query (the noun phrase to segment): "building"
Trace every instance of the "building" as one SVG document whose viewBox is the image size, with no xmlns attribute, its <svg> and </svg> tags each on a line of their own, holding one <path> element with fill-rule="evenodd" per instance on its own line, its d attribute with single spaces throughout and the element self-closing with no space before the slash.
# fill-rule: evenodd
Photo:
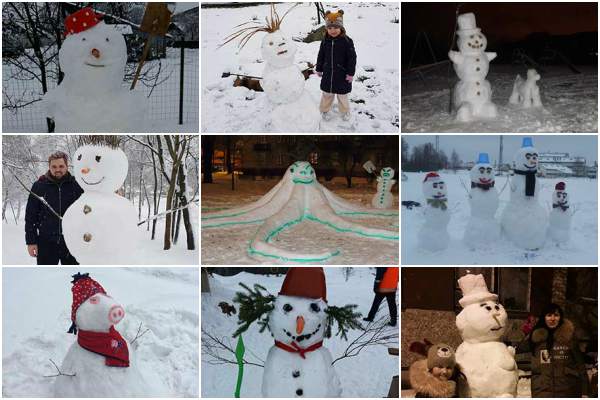
<svg viewBox="0 0 600 400">
<path fill-rule="evenodd" d="M 570 176 L 587 176 L 587 171 L 588 167 L 585 158 L 576 156 L 572 157 L 569 153 L 559 152 L 548 152 L 544 153 L 540 153 L 538 157 L 538 161 L 540 173 L 543 176 L 551 177 Z"/>
</svg>

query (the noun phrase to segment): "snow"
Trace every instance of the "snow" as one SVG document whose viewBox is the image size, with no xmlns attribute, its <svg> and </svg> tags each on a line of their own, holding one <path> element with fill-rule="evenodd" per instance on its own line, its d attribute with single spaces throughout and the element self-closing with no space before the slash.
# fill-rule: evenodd
<svg viewBox="0 0 600 400">
<path fill-rule="evenodd" d="M 341 382 L 342 390 L 342 397 L 386 397 L 393 375 L 399 375 L 399 358 L 389 355 L 385 346 L 366 347 L 358 356 L 341 360 L 333 365 Z M 256 283 L 263 285 L 271 294 L 278 294 L 285 276 L 259 275 L 241 272 L 236 275 L 228 277 L 213 275 L 210 279 L 211 293 L 202 293 L 201 300 L 202 329 L 221 338 L 235 346 L 237 339 L 230 338 L 237 327 L 237 317 L 223 314 L 217 304 L 222 301 L 239 306 L 232 301 L 236 291 L 242 290 L 238 283 L 242 282 L 251 287 Z M 367 315 L 373 299 L 373 288 L 374 270 L 365 268 L 354 268 L 347 282 L 344 276 L 344 270 L 340 268 L 325 267 L 328 305 L 342 306 L 348 304 L 358 304 L 357 311 Z M 238 370 L 237 365 L 210 365 L 208 356 L 203 353 L 202 360 L 201 377 L 202 397 L 233 397 Z M 263 364 L 269 350 L 273 344 L 273 340 L 267 331 L 259 334 L 259 328 L 254 324 L 242 335 L 246 348 L 246 359 L 252 362 Z M 261 387 L 263 368 L 249 365 L 245 365 L 241 397 L 261 397 Z M 331 352 L 334 360 L 342 354 L 348 343 L 335 336 L 325 340 L 323 345 Z M 384 301 L 376 318 L 382 317 L 389 318 L 387 306 Z M 359 335 L 359 331 L 350 331 L 348 335 L 349 342 L 353 340 Z M 398 334 L 398 328 L 386 327 L 386 332 Z M 389 347 L 399 347 L 397 342 Z"/>
<path fill-rule="evenodd" d="M 94 268 L 84 271 L 79 268 L 5 268 L 2 273 L 3 363 L 3 397 L 51 397 L 55 379 L 42 376 L 56 374 L 56 370 L 49 361 L 50 358 L 59 365 L 70 346 L 75 340 L 75 336 L 66 332 L 71 322 L 71 275 L 80 272 L 90 272 L 90 276 L 102 284 L 108 293 L 120 302 L 126 310 L 126 315 L 116 328 L 130 342 L 135 336 L 141 321 L 143 330 L 151 329 L 135 342 L 139 344 L 136 354 L 139 372 L 165 397 L 198 397 L 199 392 L 198 383 L 198 270 L 194 268 Z"/>
<path fill-rule="evenodd" d="M 538 83 L 544 108 L 523 109 L 509 104 L 509 99 L 517 74 L 526 74 L 526 69 L 520 66 L 492 64 L 487 78 L 493 89 L 492 100 L 498 108 L 497 119 L 467 123 L 455 122 L 449 112 L 450 87 L 453 86 L 455 78 L 450 76 L 449 65 L 434 71 L 425 72 L 423 80 L 414 75 L 403 77 L 401 102 L 402 112 L 402 132 L 509 132 L 513 133 L 552 132 L 598 132 L 598 73 L 596 67 L 578 67 L 582 74 L 573 74 L 564 66 L 545 66 L 543 71 L 538 69 L 542 79 Z"/>
<path fill-rule="evenodd" d="M 255 35 L 242 50 L 237 50 L 237 43 L 232 42 L 219 49 L 225 37 L 236 31 L 235 26 L 253 19 L 263 21 L 265 16 L 270 15 L 270 5 L 265 4 L 251 7 L 201 9 L 202 51 L 201 81 L 202 99 L 202 132 L 270 132 L 274 128 L 267 126 L 272 107 L 266 99 L 266 93 L 252 91 L 244 87 L 232 87 L 236 76 L 222 77 L 223 72 L 262 77 L 264 62 L 259 55 L 263 32 Z M 336 111 L 331 121 L 321 121 L 319 132 L 355 131 L 360 132 L 398 132 L 399 24 L 391 22 L 398 19 L 399 11 L 397 3 L 326 3 L 326 9 L 332 9 L 337 6 L 344 10 L 344 24 L 348 34 L 354 41 L 357 54 L 357 68 L 350 98 L 352 119 L 346 123 Z M 315 6 L 311 3 L 302 3 L 287 15 L 280 28 L 294 38 L 303 37 L 316 26 Z M 315 64 L 320 45 L 319 41 L 310 43 L 297 42 L 296 65 L 302 70 L 307 69 L 307 63 Z M 305 83 L 305 87 L 317 106 L 321 96 L 320 79 L 314 74 Z M 291 4 L 278 4 L 278 11 L 281 16 Z"/>
<path fill-rule="evenodd" d="M 401 232 L 401 244 L 402 264 L 554 264 L 574 265 L 597 264 L 598 242 L 597 230 L 598 204 L 597 195 L 598 191 L 597 180 L 577 177 L 555 179 L 537 178 L 535 186 L 540 186 L 540 201 L 547 212 L 551 210 L 552 194 L 557 181 L 564 181 L 569 189 L 571 207 L 577 210 L 572 219 L 571 242 L 558 246 L 547 241 L 543 248 L 534 254 L 526 253 L 513 245 L 504 238 L 496 242 L 489 242 L 486 247 L 471 251 L 462 241 L 464 232 L 470 213 L 467 193 L 462 184 L 470 181 L 469 172 L 462 170 L 455 173 L 448 171 L 440 171 L 448 190 L 448 208 L 452 213 L 448 229 L 451 240 L 447 249 L 436 253 L 428 253 L 416 249 L 416 233 L 423 221 L 422 210 L 424 201 L 421 194 L 421 185 L 424 173 L 403 172 L 409 179 L 402 182 L 402 201 L 410 200 L 420 202 L 422 207 L 409 210 L 403 207 L 401 214 L 402 227 Z M 506 176 L 496 176 L 496 187 L 499 192 L 505 187 L 500 196 L 500 203 L 496 218 L 497 222 L 510 197 L 509 188 L 506 184 Z"/>
</svg>

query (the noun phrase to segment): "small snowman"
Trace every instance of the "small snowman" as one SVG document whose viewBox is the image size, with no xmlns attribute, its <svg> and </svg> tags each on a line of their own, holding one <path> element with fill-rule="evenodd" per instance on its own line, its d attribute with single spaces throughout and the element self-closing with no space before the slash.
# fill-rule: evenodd
<svg viewBox="0 0 600 400">
<path fill-rule="evenodd" d="M 495 217 L 499 202 L 499 196 L 495 187 L 495 178 L 494 169 L 490 163 L 488 153 L 480 153 L 477 161 L 470 171 L 471 189 L 469 195 L 469 199 L 471 214 L 465 231 L 464 238 L 465 243 L 472 249 L 481 249 L 489 246 L 500 238 L 500 225 L 496 222 Z"/>
<path fill-rule="evenodd" d="M 459 51 L 449 51 L 449 57 L 452 62 L 456 73 L 459 79 L 454 89 L 453 100 L 453 106 L 456 111 L 456 121 L 467 122 L 480 118 L 494 118 L 498 115 L 496 107 L 491 101 L 492 90 L 489 82 L 485 79 L 489 69 L 489 63 L 498 55 L 494 52 L 485 52 L 487 45 L 487 39 L 476 25 L 475 15 L 471 13 L 458 15 L 457 44 Z"/>
<path fill-rule="evenodd" d="M 463 341 L 456 350 L 456 362 L 466 380 L 465 384 L 459 386 L 460 397 L 516 397 L 517 393 L 518 371 L 514 357 L 515 349 L 502 343 L 500 339 L 506 328 L 508 318 L 504 307 L 498 303 L 498 295 L 489 292 L 482 275 L 468 274 L 457 280 L 464 296 L 458 301 L 463 308 L 456 318 L 456 325 L 462 337 Z"/>
<path fill-rule="evenodd" d="M 340 397 L 342 392 L 340 382 L 332 365 L 333 360 L 329 351 L 322 346 L 327 325 L 327 311 L 326 285 L 324 271 L 319 267 L 296 267 L 289 269 L 268 319 L 268 325 L 275 342 L 268 353 L 263 374 L 262 391 L 263 397 L 274 397 L 283 398 L 302 397 L 311 398 Z"/>
<path fill-rule="evenodd" d="M 128 132 L 139 131 L 143 121 L 143 105 L 144 99 L 142 95 L 131 92 L 122 86 L 125 66 L 127 61 L 127 48 L 123 35 L 113 27 L 101 20 L 103 16 L 95 13 L 92 8 L 86 7 L 68 16 L 65 20 L 65 38 L 59 51 L 60 65 L 65 77 L 60 84 L 45 95 L 44 100 L 47 116 L 55 121 L 55 133 L 72 132 L 101 133 L 110 132 Z"/>
<path fill-rule="evenodd" d="M 54 386 L 54 397 L 148 397 L 153 394 L 148 392 L 145 380 L 138 369 L 132 356 L 132 346 L 114 327 L 124 318 L 125 312 L 122 306 L 109 296 L 101 285 L 86 274 L 73 274 L 71 317 L 72 323 L 69 333 L 77 334 L 77 341 L 72 344 L 63 361 L 60 369 L 62 373 L 56 379 Z"/>
<path fill-rule="evenodd" d="M 74 177 L 84 191 L 77 201 L 71 205 L 63 216 L 62 225 L 66 244 L 70 251 L 81 264 L 126 264 L 131 262 L 137 246 L 137 220 L 135 208 L 127 199 L 115 193 L 123 184 L 128 172 L 128 161 L 124 152 L 119 148 L 108 144 L 92 144 L 84 145 L 77 149 L 74 155 Z"/>
<path fill-rule="evenodd" d="M 418 234 L 418 242 L 420 248 L 430 251 L 440 251 L 446 249 L 450 240 L 447 228 L 450 218 L 450 212 L 447 206 L 447 192 L 445 183 L 439 175 L 435 172 L 431 172 L 426 175 L 422 186 L 424 196 L 426 200 L 426 205 L 424 209 L 424 222 Z"/>
<path fill-rule="evenodd" d="M 549 216 L 549 221 L 548 236 L 554 241 L 558 243 L 563 243 L 568 242 L 570 237 L 571 221 L 573 213 L 570 209 L 568 198 L 568 194 L 566 191 L 566 186 L 564 182 L 560 182 L 556 184 L 552 197 L 552 209 Z"/>
<path fill-rule="evenodd" d="M 390 167 L 385 167 L 380 171 L 380 175 L 377 179 L 377 192 L 373 197 L 371 202 L 373 207 L 381 209 L 386 209 L 392 207 L 394 198 L 391 192 L 392 187 L 397 182 L 393 178 L 395 173 L 394 169 Z"/>
<path fill-rule="evenodd" d="M 547 212 L 542 206 L 539 201 L 540 184 L 536 182 L 536 177 L 538 165 L 538 151 L 533 145 L 531 137 L 525 137 L 520 148 L 515 155 L 513 163 L 514 176 L 510 179 L 510 200 L 502 212 L 501 219 L 502 229 L 509 240 L 517 246 L 527 250 L 536 250 L 544 245 L 548 222 Z"/>
</svg>

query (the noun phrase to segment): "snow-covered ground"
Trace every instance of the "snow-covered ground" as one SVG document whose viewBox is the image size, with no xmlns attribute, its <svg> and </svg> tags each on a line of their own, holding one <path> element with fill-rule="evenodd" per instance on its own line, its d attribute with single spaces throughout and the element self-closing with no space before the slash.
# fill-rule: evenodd
<svg viewBox="0 0 600 400">
<path fill-rule="evenodd" d="M 163 239 L 165 219 L 160 217 L 157 223 L 155 240 L 150 240 L 151 232 L 146 230 L 146 224 L 138 226 L 139 234 L 142 238 L 141 246 L 131 250 L 136 254 L 134 265 L 198 265 L 198 214 L 198 208 L 197 204 L 190 204 L 190 220 L 194 222 L 194 230 L 196 245 L 196 250 L 187 250 L 185 235 L 185 230 L 182 222 L 178 242 L 167 251 L 163 251 Z M 36 265 L 36 259 L 29 256 L 25 242 L 25 230 L 24 225 L 25 207 L 24 205 L 17 223 L 15 223 L 12 213 L 7 213 L 7 220 L 2 221 L 2 265 Z M 142 220 L 146 219 L 144 207 L 142 213 Z M 98 264 L 107 265 L 99 259 Z M 160 202 L 164 208 L 165 201 Z M 150 231 L 152 228 L 152 222 L 150 222 Z M 164 212 L 163 208 L 160 212 Z"/>
<path fill-rule="evenodd" d="M 179 126 L 178 121 L 179 112 L 180 49 L 167 48 L 167 59 L 147 61 L 143 71 L 153 68 L 156 72 L 160 63 L 161 72 L 159 81 L 166 80 L 152 89 L 139 81 L 134 91 L 142 93 L 147 97 L 147 107 L 144 120 L 148 122 L 136 132 L 145 133 L 155 132 L 160 133 L 187 133 L 198 132 L 199 120 L 199 114 L 198 75 L 199 53 L 198 49 L 185 49 L 184 74 L 185 83 L 183 124 Z M 24 107 L 13 110 L 3 107 L 2 114 L 2 126 L 3 132 L 18 133 L 47 132 L 47 126 L 42 102 L 36 101 Z M 42 96 L 41 86 L 37 80 L 31 79 L 25 79 L 27 75 L 19 75 L 13 65 L 3 63 L 3 106 L 7 105 L 9 97 L 13 102 L 22 97 L 22 103 L 27 103 L 35 100 Z M 49 89 L 56 87 L 56 82 L 50 78 L 48 85 Z M 29 68 L 36 68 L 23 58 L 22 62 Z M 23 79 L 14 79 L 15 74 Z M 123 84 L 129 87 L 130 83 Z"/>
<path fill-rule="evenodd" d="M 340 254 L 329 259 L 326 263 L 339 265 L 344 264 L 393 265 L 399 262 L 399 246 L 397 241 L 362 238 L 337 232 L 317 222 L 305 221 L 281 232 L 276 238 L 277 246 L 290 251 L 305 252 L 320 252 L 324 249 L 340 249 Z M 247 256 L 248 243 L 259 227 L 255 224 L 248 225 L 235 225 L 230 227 L 201 229 L 201 239 L 202 243 L 201 256 L 202 264 L 222 265 L 229 264 L 257 264 L 262 263 Z M 248 204 L 258 200 L 276 184 L 279 180 L 256 181 L 242 180 L 237 183 L 236 191 L 230 191 L 230 178 L 215 173 L 215 184 L 202 184 L 201 190 L 203 211 L 215 211 L 219 209 L 232 208 Z M 376 191 L 375 184 L 368 185 L 364 179 L 353 178 L 353 188 L 347 189 L 343 179 L 337 179 L 321 183 L 338 196 L 366 207 L 371 207 L 371 199 Z M 365 226 L 390 230 L 398 230 L 398 218 L 388 217 L 352 217 L 351 220 Z M 394 209 L 398 207 L 398 193 L 394 189 Z M 262 261 L 266 264 L 272 264 L 272 261 Z"/>
<path fill-rule="evenodd" d="M 252 7 L 201 9 L 202 51 L 201 82 L 202 92 L 202 132 L 267 132 L 271 107 L 263 92 L 255 92 L 243 87 L 233 87 L 234 76 L 220 78 L 224 72 L 261 77 L 264 66 L 260 51 L 263 33 L 257 33 L 240 52 L 235 41 L 219 48 L 226 36 L 236 31 L 236 25 L 250 21 L 255 17 L 262 22 L 270 12 L 270 6 L 265 4 Z M 344 10 L 344 23 L 348 36 L 353 39 L 357 54 L 357 64 L 353 89 L 349 96 L 353 118 L 350 122 L 343 122 L 338 113 L 332 121 L 321 121 L 320 132 L 398 132 L 399 62 L 399 10 L 398 3 L 360 3 L 325 3 L 326 9 L 334 10 L 336 6 Z M 295 8 L 283 21 L 280 29 L 296 38 L 303 37 L 316 27 L 316 10 L 313 3 L 306 2 Z M 302 69 L 307 68 L 307 63 L 316 64 L 320 41 L 309 43 L 297 42 L 296 63 Z M 313 74 L 306 82 L 306 88 L 312 96 L 316 107 L 321 96 L 320 78 Z M 278 4 L 277 9 L 281 16 L 291 4 Z"/>
<path fill-rule="evenodd" d="M 466 191 L 460 181 L 467 185 L 470 181 L 468 171 L 459 171 L 455 174 L 450 171 L 443 171 L 439 173 L 447 184 L 448 194 L 448 206 L 452 213 L 448 229 L 451 241 L 447 249 L 437 253 L 428 253 L 417 249 L 417 233 L 423 221 L 422 208 L 408 209 L 402 206 L 401 219 L 402 264 L 548 264 L 555 265 L 598 264 L 598 189 L 597 180 L 585 178 L 538 178 L 537 182 L 541 184 L 540 201 L 544 208 L 550 210 L 552 206 L 552 194 L 557 181 L 563 181 L 567 184 L 571 208 L 577 210 L 573 216 L 570 242 L 559 246 L 548 241 L 537 253 L 525 255 L 525 251 L 516 247 L 503 237 L 499 242 L 491 242 L 484 248 L 472 251 L 461 241 L 470 215 L 470 209 Z M 401 183 L 401 191 L 402 201 L 417 201 L 423 205 L 424 201 L 421 188 L 424 173 L 405 173 L 409 179 Z M 497 222 L 510 197 L 508 186 L 500 195 L 500 203 L 496 216 Z M 506 176 L 497 176 L 496 187 L 499 192 L 506 183 Z"/>
<path fill-rule="evenodd" d="M 71 291 L 71 275 L 80 272 L 89 272 L 91 277 L 98 281 L 110 295 L 124 307 L 126 315 L 116 329 L 128 340 L 135 338 L 140 322 L 143 330 L 150 330 L 136 342 L 139 346 L 136 352 L 138 367 L 148 382 L 154 383 L 156 396 L 166 397 L 199 397 L 198 368 L 198 321 L 198 268 L 91 268 L 84 270 L 77 268 L 5 268 L 2 272 L 2 347 L 3 351 L 2 370 L 2 397 L 51 397 L 54 379 L 43 376 L 56 374 L 56 369 L 51 365 L 50 359 L 60 365 L 68 349 L 77 338 L 69 333 L 72 296 Z"/>
<path fill-rule="evenodd" d="M 598 131 L 598 74 L 597 67 L 580 67 L 582 74 L 574 74 L 565 66 L 549 66 L 540 72 L 541 80 L 537 82 L 541 92 L 543 109 L 522 109 L 508 104 L 516 75 L 526 76 L 526 70 L 523 66 L 495 65 L 492 61 L 487 79 L 492 85 L 492 100 L 498 107 L 498 117 L 493 120 L 464 123 L 456 122 L 449 112 L 450 90 L 457 81 L 453 68 L 444 66 L 434 71 L 426 72 L 423 80 L 415 75 L 403 77 L 401 103 L 402 110 L 401 117 L 402 132 L 510 132 L 514 133 L 551 132 L 582 132 L 586 133 Z"/>
<path fill-rule="evenodd" d="M 343 392 L 341 397 L 386 397 L 388 392 L 392 377 L 399 374 L 399 358 L 388 354 L 386 346 L 379 345 L 364 348 L 357 357 L 342 359 L 333 365 L 340 379 Z M 238 339 L 230 338 L 237 328 L 237 319 L 235 315 L 230 317 L 222 313 L 218 305 L 222 301 L 232 304 L 238 309 L 238 304 L 232 302 L 235 292 L 243 290 L 237 283 L 241 282 L 251 287 L 256 283 L 263 286 L 272 294 L 278 294 L 285 276 L 271 276 L 257 275 L 244 272 L 230 277 L 215 275 L 210 279 L 211 293 L 201 293 L 201 324 L 203 329 L 231 343 L 234 348 Z M 374 268 L 353 268 L 351 277 L 346 282 L 342 268 L 325 267 L 328 304 L 338 306 L 349 304 L 358 304 L 357 311 L 364 315 L 368 314 L 373 298 Z M 237 365 L 214 365 L 209 363 L 209 357 L 203 351 L 201 374 L 202 397 L 233 397 L 238 371 Z M 259 329 L 254 323 L 243 335 L 246 351 L 245 359 L 262 365 L 269 349 L 274 343 L 268 331 L 259 334 Z M 255 366 L 245 365 L 241 397 L 262 397 L 261 390 L 263 368 Z M 335 336 L 324 341 L 324 346 L 329 349 L 335 361 L 352 341 L 363 331 L 349 331 L 347 342 Z M 387 304 L 384 300 L 376 318 L 389 316 Z M 399 327 L 387 327 L 390 333 Z M 397 343 L 388 347 L 399 347 Z"/>
</svg>

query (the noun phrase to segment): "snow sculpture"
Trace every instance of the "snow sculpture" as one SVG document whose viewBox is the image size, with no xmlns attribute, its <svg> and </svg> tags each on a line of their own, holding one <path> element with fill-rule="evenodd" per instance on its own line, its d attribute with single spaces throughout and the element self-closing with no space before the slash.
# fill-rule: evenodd
<svg viewBox="0 0 600 400">
<path fill-rule="evenodd" d="M 502 305 L 497 302 L 498 296 L 489 292 L 482 275 L 468 274 L 457 280 L 464 296 L 458 301 L 463 308 L 456 318 L 456 325 L 462 337 L 463 341 L 456 350 L 456 361 L 461 371 L 466 376 L 466 385 L 460 385 L 460 397 L 516 397 L 517 393 L 518 369 L 514 358 L 515 349 L 507 346 L 499 340 L 505 331 L 508 317 L 506 312 Z"/>
<path fill-rule="evenodd" d="M 327 315 L 325 311 L 327 306 L 325 275 L 321 267 L 291 268 L 284 279 L 281 290 L 275 300 L 273 309 L 270 313 L 268 323 L 275 342 L 268 353 L 263 374 L 262 389 L 263 397 L 291 398 L 295 397 L 318 398 L 341 396 L 340 382 L 333 367 L 331 354 L 323 345 Z"/>
<path fill-rule="evenodd" d="M 395 173 L 394 169 L 390 167 L 385 167 L 380 171 L 380 175 L 377 179 L 377 193 L 373 197 L 371 203 L 373 207 L 377 208 L 384 209 L 392 207 L 393 203 L 393 195 L 391 192 L 392 187 L 397 182 L 393 178 Z"/>
<path fill-rule="evenodd" d="M 496 107 L 491 101 L 492 90 L 489 82 L 485 79 L 489 69 L 489 63 L 498 55 L 494 52 L 485 52 L 487 45 L 487 39 L 476 25 L 474 13 L 465 13 L 458 16 L 457 44 L 459 51 L 449 51 L 449 56 L 459 80 L 455 86 L 453 96 L 453 106 L 456 111 L 456 120 L 462 122 L 468 122 L 478 118 L 494 118 L 498 115 Z"/>
<path fill-rule="evenodd" d="M 536 82 L 541 78 L 535 69 L 528 69 L 527 74 L 527 79 L 523 80 L 520 75 L 517 75 L 514 84 L 512 93 L 509 100 L 509 104 L 518 104 L 523 108 L 540 107 L 542 106 L 539 87 L 538 87 Z"/>
<path fill-rule="evenodd" d="M 96 14 L 91 8 L 86 7 L 67 17 L 65 21 L 66 37 L 59 52 L 60 66 L 65 75 L 61 84 L 46 94 L 44 99 L 47 115 L 55 121 L 55 132 L 84 132 L 88 133 L 123 132 L 139 131 L 144 113 L 142 105 L 144 100 L 143 96 L 131 92 L 122 86 L 127 56 L 126 44 L 122 34 L 99 19 L 103 16 Z"/>
<path fill-rule="evenodd" d="M 464 241 L 470 248 L 474 249 L 485 248 L 496 241 L 500 238 L 500 225 L 495 221 L 495 216 L 499 203 L 499 196 L 495 186 L 495 177 L 494 170 L 489 161 L 489 157 L 487 153 L 480 153 L 477 161 L 470 171 L 471 187 L 469 198 L 471 213 L 464 235 Z"/>
<path fill-rule="evenodd" d="M 266 17 L 266 24 L 259 24 L 251 21 L 252 26 L 247 27 L 235 32 L 227 38 L 226 43 L 244 34 L 241 43 L 242 48 L 256 32 L 267 32 L 261 43 L 261 55 L 265 62 L 261 83 L 262 88 L 273 107 L 271 114 L 271 123 L 274 130 L 278 132 L 318 132 L 321 118 L 316 102 L 305 88 L 305 79 L 298 66 L 294 64 L 297 46 L 289 35 L 281 31 L 280 26 L 284 18 L 295 6 L 292 6 L 281 18 L 277 13 L 273 4 L 270 17 Z"/>
<path fill-rule="evenodd" d="M 132 346 L 114 327 L 125 317 L 124 308 L 109 296 L 101 285 L 86 274 L 73 275 L 72 287 L 73 301 L 71 309 L 72 326 L 68 333 L 77 334 L 77 342 L 72 344 L 64 359 L 60 370 L 64 374 L 57 377 L 54 386 L 54 397 L 147 397 L 153 395 L 147 391 L 147 385 L 132 356 Z"/>
<path fill-rule="evenodd" d="M 384 212 L 358 206 L 337 196 L 319 183 L 313 168 L 307 161 L 297 161 L 290 166 L 279 183 L 259 200 L 249 205 L 214 213 L 203 214 L 202 219 L 202 229 L 259 223 L 259 227 L 248 246 L 248 254 L 253 257 L 284 262 L 311 263 L 324 261 L 338 254 L 340 250 L 331 250 L 318 253 L 303 253 L 281 249 L 272 242 L 281 231 L 304 221 L 318 222 L 339 232 L 380 240 L 399 240 L 399 232 L 361 226 L 342 217 L 354 215 L 398 217 L 398 212 Z"/>
<path fill-rule="evenodd" d="M 439 251 L 448 248 L 449 238 L 447 228 L 450 218 L 450 211 L 447 209 L 446 184 L 436 172 L 431 172 L 426 175 L 422 186 L 426 204 L 424 211 L 424 222 L 418 234 L 418 244 L 420 248 L 430 251 Z"/>
<path fill-rule="evenodd" d="M 533 146 L 531 137 L 524 137 L 522 147 L 515 155 L 513 165 L 514 174 L 511 178 L 510 185 L 511 192 L 509 201 L 502 213 L 501 220 L 502 229 L 507 237 L 517 246 L 527 250 L 537 250 L 544 244 L 548 223 L 547 213 L 538 201 L 540 185 L 535 183 L 538 163 L 538 152 Z"/>
<path fill-rule="evenodd" d="M 73 165 L 75 179 L 84 191 L 80 198 L 67 210 L 63 217 L 62 226 L 66 244 L 70 251 L 81 264 L 127 264 L 136 250 L 137 240 L 137 220 L 135 208 L 127 199 L 114 193 L 122 186 L 128 172 L 128 161 L 124 152 L 119 148 L 106 145 L 84 145 L 76 150 Z"/>
<path fill-rule="evenodd" d="M 570 209 L 568 198 L 568 194 L 566 191 L 566 186 L 564 182 L 560 182 L 556 184 L 552 197 L 553 203 L 549 218 L 549 223 L 548 236 L 554 241 L 558 243 L 563 243 L 568 242 L 570 235 L 571 220 L 573 213 Z"/>
</svg>

